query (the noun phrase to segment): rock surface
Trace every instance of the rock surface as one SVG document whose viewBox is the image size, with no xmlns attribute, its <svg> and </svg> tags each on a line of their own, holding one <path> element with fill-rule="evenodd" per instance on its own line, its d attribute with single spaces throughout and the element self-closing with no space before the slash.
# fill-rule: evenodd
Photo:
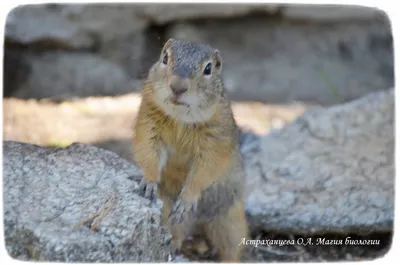
<svg viewBox="0 0 400 265">
<path fill-rule="evenodd" d="M 77 53 L 57 51 L 59 52 L 49 52 L 38 54 L 30 54 L 24 57 L 25 75 L 22 79 L 23 80 L 13 94 L 14 97 L 23 98 L 50 98 L 59 100 L 77 97 L 100 96 L 104 96 L 128 93 L 132 91 L 140 89 L 140 82 L 130 78 L 119 65 L 113 63 L 93 54 L 75 52 Z M 19 67 L 18 63 L 15 67 Z"/>
<path fill-rule="evenodd" d="M 391 32 L 385 21 L 375 21 L 321 24 L 297 23 L 289 21 L 277 21 L 261 16 L 250 18 L 220 21 L 209 21 L 198 23 L 178 23 L 171 26 L 167 32 L 167 37 L 172 37 L 208 43 L 219 49 L 224 61 L 223 79 L 232 99 L 249 100 L 260 100 L 266 102 L 283 102 L 300 101 L 317 102 L 321 104 L 333 104 L 342 103 L 362 96 L 366 93 L 387 88 L 393 86 L 393 56 Z"/>
<path fill-rule="evenodd" d="M 167 261 L 170 249 L 170 235 L 160 227 L 160 205 L 151 203 L 138 194 L 138 181 L 140 174 L 137 168 L 112 152 L 81 144 L 74 144 L 64 149 L 46 149 L 32 145 L 13 142 L 3 142 L 4 151 L 4 212 L 6 248 L 12 257 L 25 260 L 77 262 L 121 262 L 125 261 L 136 262 Z M 107 214 L 92 233 L 86 225 L 75 226 L 103 208 Z"/>
<path fill-rule="evenodd" d="M 149 21 L 137 15 L 137 9 L 132 5 L 113 5 L 109 6 L 72 4 L 68 5 L 44 4 L 42 5 L 26 5 L 15 8 L 8 14 L 5 31 L 6 43 L 47 51 L 57 49 L 68 50 L 72 52 L 79 51 L 92 52 L 105 59 L 117 64 L 129 73 L 132 77 L 136 77 L 143 72 L 141 65 L 147 58 L 146 39 L 143 33 L 149 25 Z M 116 93 L 120 92 L 119 88 L 114 88 Z"/>
<path fill-rule="evenodd" d="M 273 4 L 237 4 L 233 5 L 221 4 L 189 4 L 120 4 L 108 5 L 100 4 L 92 5 L 70 4 L 55 4 L 25 5 L 14 8 L 7 17 L 6 30 L 6 35 L 10 40 L 24 44 L 36 43 L 42 41 L 54 41 L 65 47 L 72 48 L 93 48 L 98 40 L 105 40 L 127 35 L 133 32 L 140 32 L 151 23 L 162 24 L 169 22 L 191 19 L 240 17 L 254 12 L 268 14 L 274 14 L 280 11 L 286 16 L 297 19 L 317 20 L 364 19 L 374 19 L 382 15 L 382 11 L 367 7 L 339 6 L 285 5 Z"/>
<path fill-rule="evenodd" d="M 142 4 L 138 5 L 137 12 L 139 15 L 147 18 L 151 21 L 157 24 L 163 25 L 169 22 L 180 21 L 190 19 L 190 20 L 220 18 L 228 18 L 245 16 L 254 12 L 261 13 L 265 15 L 274 14 L 280 11 L 281 7 L 280 5 L 271 3 L 265 4 L 222 4 L 215 3 L 211 4 L 180 3 L 178 4 L 158 4 L 146 5 Z"/>
<path fill-rule="evenodd" d="M 289 4 L 284 6 L 283 11 L 282 10 L 284 16 L 291 19 L 313 21 L 313 20 L 322 22 L 350 20 L 362 20 L 373 19 L 384 15 L 382 11 L 376 8 L 360 6 L 346 5 L 319 5 L 297 4 Z"/>
<path fill-rule="evenodd" d="M 55 46 L 71 49 L 93 49 L 102 42 L 116 38 L 120 38 L 135 32 L 141 32 L 147 25 L 147 21 L 135 15 L 135 6 L 124 6 L 112 5 L 108 6 L 100 5 L 90 5 L 72 4 L 68 5 L 46 4 L 40 5 L 24 5 L 16 7 L 8 14 L 5 31 L 6 37 L 10 41 L 20 43 L 24 45 L 33 44 L 41 44 L 51 43 Z"/>
<path fill-rule="evenodd" d="M 387 92 L 377 92 L 355 101 L 325 109 L 315 108 L 307 110 L 302 116 L 283 128 L 258 139 L 259 150 L 246 156 L 246 166 L 248 194 L 246 205 L 251 225 L 254 230 L 260 229 L 268 231 L 278 230 L 293 233 L 308 234 L 329 232 L 340 233 L 360 233 L 392 231 L 394 214 L 394 89 Z"/>
<path fill-rule="evenodd" d="M 72 57 L 82 54 L 79 64 L 87 65 L 93 62 L 88 53 L 99 59 L 95 62 L 99 68 L 107 68 L 112 73 L 123 71 L 126 76 L 135 81 L 144 79 L 150 67 L 158 58 L 162 46 L 168 37 L 193 39 L 209 43 L 220 49 L 224 59 L 224 80 L 230 91 L 231 98 L 239 100 L 254 100 L 279 103 L 305 100 L 322 104 L 335 104 L 360 97 L 369 92 L 394 86 L 392 37 L 390 23 L 384 12 L 373 8 L 348 6 L 255 4 L 144 4 L 116 5 L 44 4 L 19 6 L 8 14 L 5 30 L 6 45 L 5 58 L 5 89 L 7 96 L 27 98 L 40 98 L 51 93 L 47 86 L 48 75 L 40 74 L 37 86 L 23 86 L 28 78 L 25 65 L 27 60 L 35 66 L 25 51 L 36 53 L 37 64 L 42 64 L 41 52 L 51 53 L 60 49 Z M 69 79 L 57 78 L 53 85 L 63 90 L 54 90 L 53 94 L 84 96 L 87 88 L 70 87 Z M 100 91 L 87 90 L 99 96 L 104 92 L 91 77 L 92 70 L 79 68 L 81 78 L 85 79 L 87 87 Z M 58 67 L 58 60 L 52 60 L 49 65 L 55 77 L 63 75 L 62 68 Z M 127 92 L 128 85 L 110 87 L 110 92 L 116 95 Z M 139 85 L 134 87 L 135 91 L 141 89 Z"/>
<path fill-rule="evenodd" d="M 140 32 L 152 23 L 163 24 L 173 21 L 188 19 L 212 18 L 242 16 L 254 11 L 269 13 L 275 13 L 279 6 L 270 4 L 264 5 L 250 4 L 252 5 L 240 4 L 236 5 L 216 4 L 209 5 L 205 4 L 159 4 L 115 4 L 111 5 L 101 4 L 90 5 L 74 4 L 55 4 L 25 5 L 16 7 L 8 14 L 5 32 L 8 39 L 25 45 L 40 42 L 52 42 L 66 48 L 76 49 L 83 48 L 94 48 L 98 41 L 104 41 L 122 37 L 136 32 Z"/>
</svg>

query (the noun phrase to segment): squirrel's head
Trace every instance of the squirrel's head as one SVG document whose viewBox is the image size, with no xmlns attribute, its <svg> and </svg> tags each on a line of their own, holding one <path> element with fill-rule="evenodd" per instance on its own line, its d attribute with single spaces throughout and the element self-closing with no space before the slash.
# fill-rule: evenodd
<svg viewBox="0 0 400 265">
<path fill-rule="evenodd" d="M 154 98 L 158 105 L 163 108 L 167 114 L 176 119 L 186 123 L 194 123 L 209 120 L 215 112 L 217 104 L 219 101 L 223 91 L 223 86 L 220 75 L 222 68 L 222 59 L 219 51 L 211 46 L 182 40 L 171 39 L 167 41 L 162 49 L 159 59 L 153 66 L 149 73 L 149 79 L 151 79 Z"/>
</svg>

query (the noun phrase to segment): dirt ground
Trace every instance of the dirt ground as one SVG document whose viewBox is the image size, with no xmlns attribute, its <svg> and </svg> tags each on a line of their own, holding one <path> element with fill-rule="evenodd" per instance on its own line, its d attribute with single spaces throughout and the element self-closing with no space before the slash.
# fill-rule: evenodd
<svg viewBox="0 0 400 265">
<path fill-rule="evenodd" d="M 135 93 L 117 97 L 95 97 L 63 102 L 59 103 L 46 100 L 26 100 L 13 98 L 3 99 L 3 134 L 4 140 L 11 140 L 31 143 L 46 146 L 64 146 L 76 142 L 88 143 L 114 151 L 125 158 L 130 159 L 131 155 L 130 144 L 132 128 L 140 102 L 140 96 Z M 244 130 L 259 134 L 267 133 L 272 129 L 281 127 L 302 113 L 308 107 L 302 104 L 290 105 L 271 105 L 253 102 L 234 102 L 233 107 L 235 117 L 239 126 Z"/>
<path fill-rule="evenodd" d="M 45 100 L 39 100 L 3 99 L 3 139 L 31 143 L 44 146 L 66 146 L 74 142 L 87 143 L 116 152 L 123 158 L 130 160 L 132 156 L 130 145 L 132 127 L 140 101 L 140 97 L 136 93 L 117 97 L 89 98 L 65 102 L 53 102 Z M 269 246 L 247 247 L 244 260 L 258 262 L 289 262 L 310 261 L 314 262 L 329 261 L 354 261 L 375 259 L 383 256 L 390 249 L 392 234 L 376 234 L 366 236 L 365 239 L 380 239 L 379 245 L 367 246 L 336 245 L 326 246 L 309 245 L 305 246 L 298 245 L 292 246 Z M 309 107 L 302 104 L 282 105 L 266 104 L 251 102 L 233 102 L 234 114 L 238 124 L 243 130 L 250 131 L 256 134 L 265 134 L 276 128 L 280 128 L 300 115 Z M 306 238 L 310 236 L 270 234 L 253 235 L 259 239 L 296 239 L 300 237 Z M 320 237 L 328 239 L 338 238 L 343 239 L 349 235 L 320 235 L 314 236 L 313 241 Z M 355 234 L 352 238 L 356 238 Z"/>
</svg>

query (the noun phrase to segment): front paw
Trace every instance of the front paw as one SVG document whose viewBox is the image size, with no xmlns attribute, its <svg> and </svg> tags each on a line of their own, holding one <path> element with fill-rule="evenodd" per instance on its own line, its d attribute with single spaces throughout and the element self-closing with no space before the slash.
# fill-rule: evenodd
<svg viewBox="0 0 400 265">
<path fill-rule="evenodd" d="M 157 182 L 147 180 L 144 178 L 143 177 L 139 185 L 140 195 L 152 201 L 154 199 L 155 195 L 155 190 L 157 186 Z"/>
<path fill-rule="evenodd" d="M 170 221 L 171 219 L 171 224 L 173 225 L 176 223 L 182 223 L 187 217 L 189 212 L 192 212 L 194 215 L 197 209 L 197 203 L 198 199 L 196 197 L 192 197 L 190 198 L 179 198 L 175 203 L 169 215 Z"/>
</svg>

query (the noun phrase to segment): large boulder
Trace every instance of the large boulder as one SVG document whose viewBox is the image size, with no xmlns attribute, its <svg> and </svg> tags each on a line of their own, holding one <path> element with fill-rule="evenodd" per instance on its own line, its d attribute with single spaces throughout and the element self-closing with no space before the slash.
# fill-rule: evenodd
<svg viewBox="0 0 400 265">
<path fill-rule="evenodd" d="M 4 208 L 5 241 L 8 253 L 15 258 L 25 260 L 76 262 L 166 262 L 170 251 L 170 234 L 160 226 L 160 205 L 158 200 L 154 203 L 140 196 L 138 189 L 141 176 L 139 169 L 112 152 L 82 144 L 73 144 L 66 148 L 42 148 L 38 146 L 14 142 L 3 142 Z M 100 210 L 100 214 L 95 220 L 80 224 Z M 100 221 L 94 232 L 89 229 L 98 221 Z"/>
<path fill-rule="evenodd" d="M 149 24 L 148 20 L 136 14 L 137 11 L 135 5 L 93 5 L 71 4 L 67 5 L 47 4 L 39 5 L 24 5 L 14 8 L 7 16 L 5 31 L 6 44 L 10 46 L 23 47 L 44 51 L 58 49 L 77 51 L 93 52 L 107 60 L 117 64 L 132 77 L 141 76 L 147 69 L 142 69 L 148 57 L 148 44 L 144 33 Z"/>
<path fill-rule="evenodd" d="M 143 19 L 136 15 L 134 6 L 130 5 L 126 6 L 114 5 L 105 6 L 103 5 L 90 5 L 72 4 L 68 5 L 46 4 L 38 5 L 25 5 L 19 6 L 10 11 L 7 17 L 5 32 L 6 39 L 11 42 L 27 45 L 39 44 L 70 49 L 93 49 L 101 43 L 117 38 L 123 37 L 136 32 L 141 32 L 148 24 L 147 20 Z"/>
<path fill-rule="evenodd" d="M 5 32 L 6 38 L 10 41 L 26 45 L 38 43 L 47 43 L 71 49 L 86 49 L 93 48 L 101 42 L 124 37 L 133 33 L 140 32 L 152 23 L 161 24 L 178 20 L 206 18 L 231 17 L 245 15 L 253 11 L 262 11 L 267 14 L 275 11 L 279 8 L 275 5 L 238 4 L 238 5 L 216 4 L 209 5 L 201 4 L 160 4 L 96 4 L 92 5 L 72 4 L 56 4 L 22 5 L 11 10 L 7 17 Z"/>
<path fill-rule="evenodd" d="M 309 109 L 301 116 L 285 127 L 260 138 L 252 145 L 256 147 L 245 155 L 248 194 L 246 204 L 250 224 L 253 230 L 276 231 L 304 234 L 331 233 L 353 233 L 388 232 L 393 231 L 395 170 L 394 165 L 394 89 L 387 92 L 378 92 L 348 103 L 325 109 L 319 108 Z"/>
<path fill-rule="evenodd" d="M 324 22 L 340 21 L 349 20 L 358 20 L 360 21 L 365 20 L 376 19 L 374 18 L 385 16 L 385 13 L 377 8 L 370 7 L 366 6 L 348 5 L 336 5 L 332 4 L 330 5 L 290 4 L 286 4 L 282 10 L 283 15 L 285 18 L 292 19 L 309 21 Z"/>
<path fill-rule="evenodd" d="M 259 100 L 272 103 L 281 102 L 303 101 L 314 102 L 321 104 L 337 104 L 360 97 L 368 93 L 393 86 L 394 82 L 392 35 L 389 23 L 386 19 L 360 22 L 348 21 L 341 23 L 298 23 L 288 20 L 275 20 L 260 15 L 252 18 L 238 18 L 231 20 L 205 21 L 201 23 L 194 23 L 184 22 L 171 25 L 165 36 L 208 43 L 219 49 L 224 60 L 223 79 L 232 99 L 243 100 Z"/>
<path fill-rule="evenodd" d="M 99 43 L 95 42 L 126 36 L 134 32 L 139 32 L 153 23 L 163 25 L 170 22 L 177 21 L 210 18 L 228 18 L 244 16 L 256 12 L 260 14 L 274 14 L 280 12 L 285 16 L 291 18 L 323 21 L 328 20 L 359 19 L 374 19 L 382 15 L 382 11 L 367 7 L 349 6 L 340 6 L 264 4 L 187 4 L 159 4 L 97 4 L 93 5 L 71 4 L 45 4 L 16 6 L 8 15 L 6 23 L 6 39 L 23 44 L 31 44 L 41 42 L 53 43 L 68 48 L 92 48 Z"/>
<path fill-rule="evenodd" d="M 153 22 L 159 25 L 164 25 L 169 22 L 173 22 L 187 20 L 209 19 L 224 18 L 229 18 L 245 16 L 255 12 L 265 15 L 278 13 L 281 9 L 280 5 L 271 3 L 267 4 L 226 4 L 220 3 L 206 4 L 184 3 L 173 4 L 143 4 L 137 5 L 137 13 Z"/>
<path fill-rule="evenodd" d="M 295 4 L 281 4 L 275 3 L 253 4 L 220 4 L 216 3 L 210 4 L 156 4 L 137 5 L 137 13 L 155 23 L 162 25 L 172 21 L 207 19 L 220 18 L 224 19 L 229 18 L 256 14 L 271 15 L 280 15 L 285 18 L 310 21 L 315 22 L 327 22 L 349 20 L 368 20 L 375 19 L 385 14 L 381 10 L 365 6 L 337 5 L 317 5 Z"/>
<path fill-rule="evenodd" d="M 141 81 L 129 77 L 120 65 L 110 62 L 95 54 L 79 52 L 52 51 L 36 54 L 27 54 L 14 52 L 8 54 L 9 61 L 14 59 L 16 63 L 7 65 L 6 69 L 10 75 L 5 78 L 8 85 L 15 86 L 12 92 L 7 92 L 15 97 L 22 98 L 49 98 L 59 100 L 77 97 L 104 96 L 123 94 L 128 93 L 141 88 Z M 18 77 L 18 81 L 13 79 L 14 75 Z M 15 54 L 15 56 L 10 56 L 10 54 Z"/>
</svg>

